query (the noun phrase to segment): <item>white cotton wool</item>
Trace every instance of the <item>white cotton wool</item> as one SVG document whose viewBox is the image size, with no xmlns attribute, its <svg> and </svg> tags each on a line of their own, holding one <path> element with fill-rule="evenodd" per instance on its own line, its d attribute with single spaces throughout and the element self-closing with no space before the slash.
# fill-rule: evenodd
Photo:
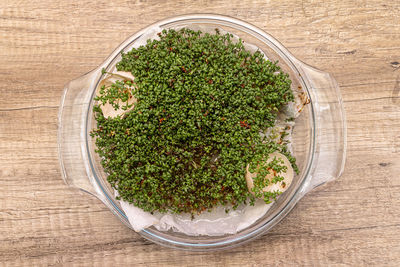
<svg viewBox="0 0 400 267">
<path fill-rule="evenodd" d="M 269 209 L 272 203 L 267 205 L 263 200 L 257 200 L 254 206 L 241 204 L 236 210 L 230 210 L 227 214 L 224 210 L 228 207 L 218 206 L 210 212 L 204 212 L 192 219 L 190 214 L 186 213 L 182 214 L 173 214 L 169 213 L 165 214 L 156 213 L 152 214 L 145 212 L 141 209 L 124 201 L 120 201 L 121 206 L 127 216 L 130 223 L 135 231 L 140 231 L 153 225 L 157 230 L 164 231 L 170 230 L 193 236 L 203 235 L 214 236 L 218 236 L 228 234 L 233 234 L 246 228 L 251 225 L 264 215 Z"/>
</svg>

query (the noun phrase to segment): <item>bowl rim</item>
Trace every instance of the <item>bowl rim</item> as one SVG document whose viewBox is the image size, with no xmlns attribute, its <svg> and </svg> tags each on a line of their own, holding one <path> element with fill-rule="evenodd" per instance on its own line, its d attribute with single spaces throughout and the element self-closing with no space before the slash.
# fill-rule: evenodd
<svg viewBox="0 0 400 267">
<path fill-rule="evenodd" d="M 220 249 L 230 248 L 252 240 L 270 229 L 286 216 L 304 194 L 304 189 L 311 178 L 309 174 L 314 163 L 316 128 L 316 123 L 313 99 L 311 99 L 309 115 L 311 127 L 309 150 L 309 154 L 304 173 L 304 177 L 285 204 L 285 205 L 278 209 L 272 218 L 267 221 L 263 222 L 261 226 L 245 234 L 236 233 L 237 237 L 233 238 L 226 237 L 225 240 L 207 243 L 187 242 L 172 240 L 154 233 L 151 229 L 144 229 L 138 234 L 151 241 L 163 245 L 189 250 Z M 256 26 L 239 19 L 233 18 L 228 16 L 208 13 L 201 14 L 197 13 L 171 17 L 154 23 L 147 26 L 131 36 L 117 47 L 105 61 L 102 65 L 105 69 L 109 68 L 122 51 L 131 45 L 147 31 L 155 26 L 164 27 L 167 25 L 178 22 L 183 23 L 193 20 L 206 20 L 212 23 L 235 28 L 248 33 L 252 33 L 251 35 L 268 46 L 281 57 L 295 73 L 299 73 L 299 79 L 308 95 L 311 87 L 302 69 L 297 66 L 297 59 L 278 41 L 273 37 Z M 84 120 L 85 130 L 85 151 L 93 177 L 103 194 L 107 198 L 107 202 L 113 206 L 119 214 L 127 220 L 128 219 L 123 210 L 116 206 L 114 202 L 103 187 L 101 182 L 96 173 L 96 169 L 93 163 L 90 155 L 89 126 L 92 103 L 90 103 Z M 95 83 L 91 97 L 93 99 L 97 87 L 103 76 L 100 76 Z"/>
</svg>

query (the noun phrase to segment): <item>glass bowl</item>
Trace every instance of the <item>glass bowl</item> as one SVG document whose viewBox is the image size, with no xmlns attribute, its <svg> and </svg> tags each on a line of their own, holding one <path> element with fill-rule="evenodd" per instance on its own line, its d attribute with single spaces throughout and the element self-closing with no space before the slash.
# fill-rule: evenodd
<svg viewBox="0 0 400 267">
<path fill-rule="evenodd" d="M 288 190 L 282 194 L 263 217 L 245 229 L 235 234 L 220 236 L 190 236 L 172 231 L 162 232 L 152 227 L 142 230 L 139 234 L 153 242 L 171 247 L 190 250 L 213 250 L 230 248 L 242 244 L 259 236 L 266 232 L 279 222 L 307 192 L 316 187 L 340 176 L 344 168 L 346 147 L 346 122 L 339 88 L 331 75 L 304 64 L 293 56 L 282 44 L 262 30 L 246 22 L 229 17 L 212 14 L 191 14 L 166 19 L 152 24 L 133 35 L 125 41 L 97 68 L 67 84 L 63 93 L 59 112 L 58 131 L 58 140 L 59 158 L 63 178 L 66 184 L 91 194 L 99 199 L 126 225 L 132 229 L 127 218 L 107 181 L 94 148 L 93 140 L 88 133 L 96 126 L 92 111 L 96 89 L 103 78 L 102 69 L 113 71 L 122 51 L 128 51 L 155 29 L 165 29 L 186 27 L 191 28 L 200 28 L 209 30 L 219 28 L 236 35 L 243 39 L 245 43 L 257 45 L 271 61 L 279 61 L 278 65 L 291 77 L 293 89 L 301 88 L 310 100 L 310 104 L 306 105 L 296 122 L 292 137 L 293 152 L 301 174 L 296 175 Z"/>
</svg>

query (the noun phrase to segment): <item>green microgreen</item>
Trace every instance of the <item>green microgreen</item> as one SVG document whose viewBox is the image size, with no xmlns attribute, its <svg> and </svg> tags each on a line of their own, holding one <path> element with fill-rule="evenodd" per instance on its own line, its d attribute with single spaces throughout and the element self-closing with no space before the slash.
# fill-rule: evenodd
<svg viewBox="0 0 400 267">
<path fill-rule="evenodd" d="M 219 205 L 231 204 L 234 208 L 247 201 L 253 205 L 255 197 L 248 191 L 245 178 L 246 166 L 250 164 L 252 169 L 272 152 L 279 151 L 286 155 L 297 171 L 294 158 L 288 152 L 285 145 L 272 142 L 265 142 L 260 133 L 273 126 L 280 109 L 293 99 L 290 79 L 275 62 L 268 61 L 260 51 L 253 53 L 246 50 L 241 40 L 235 42 L 232 34 L 210 34 L 184 28 L 180 30 L 164 30 L 159 34 L 159 40 L 148 40 L 146 44 L 123 54 L 116 70 L 131 72 L 135 79 L 134 86 L 117 80 L 112 86 L 101 88 L 94 110 L 98 127 L 90 133 L 96 138 L 97 153 L 101 156 L 101 163 L 108 175 L 108 181 L 117 190 L 120 198 L 146 211 L 199 213 Z M 271 169 L 284 172 L 280 160 L 274 160 L 262 166 L 255 182 L 256 197 L 262 197 L 268 204 L 281 192 L 262 192 L 262 188 L 271 182 L 260 177 Z M 132 110 L 123 117 L 105 118 L 99 104 L 110 103 L 116 109 L 129 98 L 131 93 L 137 100 Z M 282 181 L 282 177 L 278 176 L 272 182 Z"/>
</svg>

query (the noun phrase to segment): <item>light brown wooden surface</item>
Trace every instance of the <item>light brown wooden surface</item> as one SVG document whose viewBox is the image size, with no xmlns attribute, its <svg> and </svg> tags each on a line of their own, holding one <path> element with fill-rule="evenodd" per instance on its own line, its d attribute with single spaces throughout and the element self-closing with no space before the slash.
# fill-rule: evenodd
<svg viewBox="0 0 400 267">
<path fill-rule="evenodd" d="M 178 265 L 205 266 L 325 265 L 379 265 L 400 266 L 400 1 L 263 1 L 253 0 L 231 1 L 166 1 L 126 0 L 108 1 L 98 0 L 64 1 L 42 0 L 30 1 L 2 0 L 0 4 L 0 266 L 73 265 L 97 265 L 174 266 Z M 220 13 L 243 19 L 260 27 L 277 38 L 298 58 L 334 75 L 341 88 L 348 121 L 348 157 L 344 174 L 340 179 L 318 188 L 305 196 L 282 222 L 266 235 L 244 246 L 224 252 L 208 253 L 193 253 L 167 249 L 146 241 L 123 225 L 100 201 L 88 195 L 80 195 L 62 182 L 57 156 L 57 111 L 64 84 L 96 67 L 126 38 L 151 22 L 175 15 L 196 12 Z"/>
</svg>

